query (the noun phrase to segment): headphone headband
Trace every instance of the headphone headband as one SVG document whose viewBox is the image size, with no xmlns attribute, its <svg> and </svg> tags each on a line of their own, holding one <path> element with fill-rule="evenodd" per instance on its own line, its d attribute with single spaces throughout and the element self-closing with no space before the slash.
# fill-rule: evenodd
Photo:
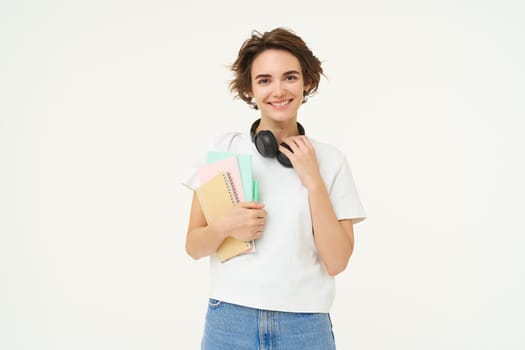
<svg viewBox="0 0 525 350">
<path fill-rule="evenodd" d="M 252 125 L 250 129 L 250 134 L 252 142 L 255 142 L 256 132 L 257 129 L 261 121 L 261 119 L 257 119 Z M 298 131 L 299 135 L 305 135 L 305 130 L 303 126 L 298 122 L 296 122 L 297 124 Z"/>
</svg>

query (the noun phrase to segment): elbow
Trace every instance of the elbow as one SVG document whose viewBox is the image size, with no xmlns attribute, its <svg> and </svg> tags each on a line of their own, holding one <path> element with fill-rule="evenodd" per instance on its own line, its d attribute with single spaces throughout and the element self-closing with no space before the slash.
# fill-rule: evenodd
<svg viewBox="0 0 525 350">
<path fill-rule="evenodd" d="M 185 249 L 188 256 L 190 256 L 193 260 L 197 260 L 201 258 L 203 256 L 201 256 L 193 249 L 192 248 L 187 242 L 185 248 Z"/>
<path fill-rule="evenodd" d="M 339 259 L 335 259 L 331 261 L 326 261 L 325 264 L 326 270 L 328 274 L 329 275 L 333 277 L 334 277 L 339 274 L 346 270 L 349 261 L 352 254 L 351 250 L 348 255 Z"/>
<path fill-rule="evenodd" d="M 188 256 L 190 256 L 193 260 L 197 260 L 200 258 L 190 250 L 187 248 L 186 247 L 186 252 Z"/>
<path fill-rule="evenodd" d="M 187 255 L 188 255 L 194 260 L 199 260 L 200 258 L 200 257 L 187 251 Z"/>
<path fill-rule="evenodd" d="M 348 261 L 344 261 L 346 262 L 339 264 L 335 264 L 327 265 L 326 268 L 327 272 L 329 276 L 334 277 L 342 272 L 346 269 Z"/>
</svg>

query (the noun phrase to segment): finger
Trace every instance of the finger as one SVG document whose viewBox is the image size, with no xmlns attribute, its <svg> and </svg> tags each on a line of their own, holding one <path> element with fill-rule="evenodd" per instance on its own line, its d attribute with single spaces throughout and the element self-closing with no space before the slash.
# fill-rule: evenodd
<svg viewBox="0 0 525 350">
<path fill-rule="evenodd" d="M 305 136 L 299 136 L 294 140 L 298 146 L 298 149 L 305 153 L 307 152 L 314 153 L 315 151 L 313 146 L 310 140 Z"/>
<path fill-rule="evenodd" d="M 284 140 L 283 141 L 292 148 L 292 151 L 295 151 L 299 146 L 298 142 L 297 141 L 298 136 L 291 136 L 289 137 L 288 137 Z"/>
<path fill-rule="evenodd" d="M 257 231 L 252 234 L 251 235 L 250 239 L 257 239 L 261 237 L 262 235 L 262 231 Z"/>
<path fill-rule="evenodd" d="M 247 238 L 251 239 L 255 239 L 260 237 L 262 235 L 264 228 L 264 226 L 262 225 L 256 225 L 258 226 L 253 226 L 249 231 L 248 236 Z"/>
<path fill-rule="evenodd" d="M 315 152 L 314 146 L 313 145 L 311 141 L 308 137 L 303 135 L 302 137 L 301 135 L 301 139 L 303 143 L 310 151 Z"/>
<path fill-rule="evenodd" d="M 256 226 L 258 227 L 253 227 L 249 232 L 253 233 L 251 234 L 256 234 L 260 236 L 263 232 L 264 230 L 264 226 Z"/>
<path fill-rule="evenodd" d="M 310 141 L 306 136 L 300 135 L 301 136 L 297 136 L 291 137 L 289 141 L 293 148 L 292 147 L 293 152 L 297 154 L 297 155 L 311 153 L 315 153 L 313 146 Z"/>
<path fill-rule="evenodd" d="M 255 226 L 264 225 L 266 218 L 265 219 L 265 214 L 260 215 L 262 216 L 256 215 L 255 215 L 245 218 L 246 222 L 253 226 Z"/>
<path fill-rule="evenodd" d="M 260 209 L 264 208 L 264 204 L 256 202 L 240 202 L 236 204 L 238 205 L 237 206 L 241 208 L 252 209 Z"/>
<path fill-rule="evenodd" d="M 265 218 L 254 215 L 246 217 L 245 216 L 245 221 L 246 225 L 254 227 L 264 224 L 265 220 Z"/>
<path fill-rule="evenodd" d="M 256 229 L 262 225 L 263 223 L 264 225 L 264 220 L 259 218 L 252 218 L 254 219 L 247 220 L 245 221 L 247 225 L 247 226 L 251 228 L 251 230 Z"/>
<path fill-rule="evenodd" d="M 298 144 L 302 147 L 309 149 L 311 144 L 306 136 L 298 136 L 296 140 L 297 144 Z"/>
<path fill-rule="evenodd" d="M 256 227 L 254 232 L 257 234 L 259 235 L 257 236 L 261 236 L 264 230 L 264 225 L 259 225 L 261 226 Z"/>
<path fill-rule="evenodd" d="M 264 210 L 252 210 L 250 213 L 251 217 L 263 219 L 266 217 L 266 211 Z"/>
<path fill-rule="evenodd" d="M 279 151 L 285 155 L 289 158 L 291 159 L 293 155 L 293 152 L 288 149 L 285 147 L 281 145 L 279 145 Z"/>
<path fill-rule="evenodd" d="M 312 152 L 313 148 L 306 136 L 298 136 L 293 139 L 296 146 L 297 151 L 293 150 L 297 152 L 302 153 Z"/>
</svg>

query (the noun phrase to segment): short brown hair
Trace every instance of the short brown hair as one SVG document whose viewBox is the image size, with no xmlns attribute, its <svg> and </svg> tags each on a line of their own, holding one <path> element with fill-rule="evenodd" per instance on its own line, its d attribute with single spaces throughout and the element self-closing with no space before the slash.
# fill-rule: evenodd
<svg viewBox="0 0 525 350">
<path fill-rule="evenodd" d="M 290 30 L 282 28 L 277 28 L 262 34 L 253 30 L 251 37 L 244 42 L 239 51 L 237 59 L 230 67 L 234 74 L 234 79 L 230 82 L 229 87 L 231 92 L 236 93 L 236 96 L 257 109 L 251 102 L 251 97 L 247 94 L 252 90 L 251 77 L 251 72 L 252 64 L 256 57 L 267 49 L 275 49 L 287 51 L 297 58 L 301 66 L 305 85 L 310 85 L 309 89 L 303 93 L 305 97 L 314 93 L 317 89 L 319 84 L 320 78 L 323 73 L 320 60 L 315 56 L 302 39 Z"/>
</svg>

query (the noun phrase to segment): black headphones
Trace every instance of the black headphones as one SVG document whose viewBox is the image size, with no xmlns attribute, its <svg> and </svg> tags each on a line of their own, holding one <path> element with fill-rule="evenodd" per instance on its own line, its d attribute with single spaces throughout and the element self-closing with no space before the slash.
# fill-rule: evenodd
<svg viewBox="0 0 525 350">
<path fill-rule="evenodd" d="M 262 130 L 256 133 L 256 130 L 259 125 L 261 120 L 257 119 L 252 125 L 250 129 L 251 140 L 255 144 L 256 148 L 260 154 L 264 157 L 269 158 L 276 158 L 279 163 L 285 167 L 290 168 L 294 167 L 288 157 L 279 151 L 277 141 L 273 133 L 269 130 Z M 305 131 L 302 125 L 297 121 L 297 126 L 299 135 L 305 135 Z M 291 151 L 291 148 L 285 143 L 281 143 L 281 145 Z"/>
</svg>

